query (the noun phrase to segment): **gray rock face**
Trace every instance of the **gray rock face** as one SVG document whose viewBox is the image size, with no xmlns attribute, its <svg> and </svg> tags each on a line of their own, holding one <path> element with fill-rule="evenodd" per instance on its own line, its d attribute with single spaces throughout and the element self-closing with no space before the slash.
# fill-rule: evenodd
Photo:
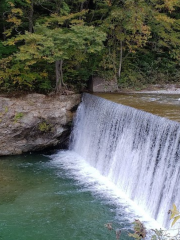
<svg viewBox="0 0 180 240">
<path fill-rule="evenodd" d="M 51 147 L 66 143 L 70 133 L 72 120 L 74 113 L 73 109 L 79 104 L 80 100 L 80 95 L 76 94 L 67 96 L 66 95 L 49 97 L 41 94 L 30 94 L 26 96 L 19 98 L 10 98 L 0 97 L 0 155 L 11 155 L 20 154 L 24 152 L 41 150 L 50 147 Z"/>
<path fill-rule="evenodd" d="M 102 78 L 98 77 L 92 77 L 92 78 L 89 82 L 89 90 L 92 92 L 116 92 L 118 90 L 118 86 L 116 81 L 114 80 L 108 81 Z"/>
</svg>

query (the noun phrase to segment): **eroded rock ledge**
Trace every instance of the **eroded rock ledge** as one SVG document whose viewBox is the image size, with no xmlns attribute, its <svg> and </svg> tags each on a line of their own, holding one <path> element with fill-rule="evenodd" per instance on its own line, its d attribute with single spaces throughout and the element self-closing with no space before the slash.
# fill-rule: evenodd
<svg viewBox="0 0 180 240">
<path fill-rule="evenodd" d="M 0 155 L 11 155 L 20 154 L 24 152 L 34 151 L 38 151 L 46 148 L 55 146 L 66 143 L 70 133 L 72 120 L 74 114 L 74 110 L 80 102 L 80 96 L 79 94 L 48 97 L 44 95 L 40 94 L 30 94 L 23 97 L 17 98 L 12 98 L 0 97 Z"/>
</svg>

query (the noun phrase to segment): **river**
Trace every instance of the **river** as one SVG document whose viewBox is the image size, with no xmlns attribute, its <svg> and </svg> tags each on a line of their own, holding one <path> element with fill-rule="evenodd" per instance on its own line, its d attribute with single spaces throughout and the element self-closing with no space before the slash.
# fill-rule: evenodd
<svg viewBox="0 0 180 240">
<path fill-rule="evenodd" d="M 130 239 L 127 235 L 126 230 L 133 228 L 131 223 L 137 217 L 146 222 L 147 226 L 159 227 L 158 223 L 154 222 L 137 206 L 113 185 L 109 180 L 104 177 L 94 168 L 82 158 L 73 151 L 59 151 L 52 155 L 34 154 L 26 154 L 18 156 L 0 157 L 0 239 L 7 240 L 102 240 L 106 240 L 115 239 L 115 232 L 107 230 L 104 226 L 105 223 L 111 222 L 115 228 L 125 229 L 122 231 L 123 239 Z M 155 113 L 161 116 L 165 116 L 173 120 L 180 121 L 179 115 L 179 96 L 169 95 L 153 95 L 143 94 L 139 95 L 135 94 L 125 95 L 103 94 L 103 97 L 113 100 L 113 101 Z M 116 96 L 116 101 L 113 97 Z"/>
<path fill-rule="evenodd" d="M 168 118 L 168 119 L 180 122 L 180 94 L 165 94 L 145 93 L 130 93 L 126 94 L 126 93 L 122 94 L 116 93 L 97 93 L 99 94 L 94 94 L 96 95 L 112 101 L 118 103 L 136 108 L 159 116 Z"/>
<path fill-rule="evenodd" d="M 79 175 L 79 179 L 74 175 L 73 170 L 63 164 L 64 160 L 67 160 L 67 155 L 73 155 L 63 151 L 57 153 L 58 158 L 62 158 L 62 161 L 56 159 L 55 155 L 51 156 L 44 156 L 40 154 L 28 154 L 17 156 L 1 157 L 0 162 L 0 239 L 7 240 L 89 240 L 101 240 L 115 239 L 115 233 L 107 230 L 104 226 L 107 222 L 112 222 L 114 227 L 126 228 L 130 226 L 130 222 L 122 216 L 123 208 L 119 208 L 110 198 L 98 194 L 98 189 L 99 183 L 96 188 L 94 180 L 83 181 L 83 175 Z M 126 234 L 122 233 L 127 239 Z"/>
</svg>

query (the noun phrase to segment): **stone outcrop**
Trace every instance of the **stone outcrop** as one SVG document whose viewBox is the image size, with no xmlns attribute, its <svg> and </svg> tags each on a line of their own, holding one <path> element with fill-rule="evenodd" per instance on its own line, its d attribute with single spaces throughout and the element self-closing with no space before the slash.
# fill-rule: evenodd
<svg viewBox="0 0 180 240">
<path fill-rule="evenodd" d="M 0 155 L 11 155 L 20 154 L 24 152 L 35 151 L 43 150 L 48 147 L 51 147 L 59 145 L 66 144 L 70 133 L 72 120 L 73 119 L 74 111 L 79 103 L 80 101 L 80 94 L 69 95 L 53 96 L 49 97 L 41 94 L 29 94 L 24 97 L 16 98 L 12 98 L 0 97 Z"/>
<path fill-rule="evenodd" d="M 117 92 L 118 88 L 117 81 L 115 80 L 106 80 L 100 77 L 95 76 L 93 77 L 89 80 L 89 90 L 92 92 Z"/>
</svg>

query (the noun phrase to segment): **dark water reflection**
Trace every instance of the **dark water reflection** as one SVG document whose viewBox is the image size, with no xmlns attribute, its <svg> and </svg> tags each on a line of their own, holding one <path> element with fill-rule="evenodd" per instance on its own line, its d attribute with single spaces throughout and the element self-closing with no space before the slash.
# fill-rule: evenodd
<svg viewBox="0 0 180 240">
<path fill-rule="evenodd" d="M 98 93 L 94 95 L 96 95 L 115 102 L 125 105 L 129 106 L 146 111 L 159 116 L 168 118 L 168 119 L 180 122 L 180 95 L 178 94 L 159 94 L 139 93 L 130 94 L 108 93 Z"/>
</svg>

